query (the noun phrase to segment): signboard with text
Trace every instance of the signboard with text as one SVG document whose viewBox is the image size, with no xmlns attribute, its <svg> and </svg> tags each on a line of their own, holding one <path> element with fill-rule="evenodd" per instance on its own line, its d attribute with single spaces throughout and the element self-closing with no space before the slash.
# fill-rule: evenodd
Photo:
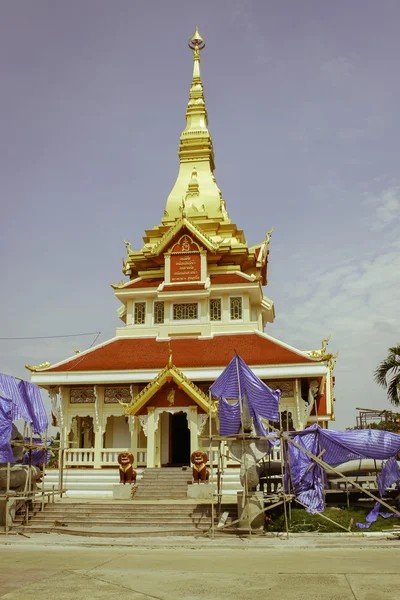
<svg viewBox="0 0 400 600">
<path fill-rule="evenodd" d="M 170 279 L 171 283 L 197 281 L 201 281 L 201 261 L 199 248 L 188 235 L 184 235 L 178 243 L 172 248 L 170 267 Z"/>
</svg>

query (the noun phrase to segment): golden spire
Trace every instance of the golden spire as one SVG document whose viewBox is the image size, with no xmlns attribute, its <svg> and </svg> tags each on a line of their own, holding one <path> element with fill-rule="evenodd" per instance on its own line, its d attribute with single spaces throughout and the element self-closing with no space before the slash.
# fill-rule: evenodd
<svg viewBox="0 0 400 600">
<path fill-rule="evenodd" d="M 173 221 L 180 217 L 181 198 L 186 196 L 188 187 L 192 182 L 193 168 L 196 167 L 196 175 L 200 193 L 197 197 L 194 197 L 186 204 L 190 218 L 191 207 L 194 214 L 202 213 L 202 217 L 229 221 L 229 217 L 221 212 L 221 202 L 220 193 L 213 174 L 215 167 L 214 153 L 212 140 L 208 127 L 208 117 L 204 97 L 203 86 L 200 71 L 200 53 L 205 47 L 205 43 L 196 26 L 195 32 L 188 42 L 189 47 L 193 52 L 193 73 L 186 115 L 186 126 L 181 135 L 179 148 L 180 168 L 177 180 L 167 200 L 166 211 L 163 222 Z"/>
</svg>

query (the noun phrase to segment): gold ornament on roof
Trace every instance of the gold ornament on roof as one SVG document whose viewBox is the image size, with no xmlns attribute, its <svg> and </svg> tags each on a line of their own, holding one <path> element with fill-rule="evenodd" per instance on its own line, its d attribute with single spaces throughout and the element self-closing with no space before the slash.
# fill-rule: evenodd
<svg viewBox="0 0 400 600">
<path fill-rule="evenodd" d="M 130 242 L 126 240 L 124 240 L 124 245 L 125 243 L 128 252 L 130 252 L 132 248 L 131 247 L 131 242 Z"/>
<path fill-rule="evenodd" d="M 168 368 L 172 368 L 173 367 L 172 354 L 172 350 L 169 342 L 168 345 L 168 355 L 169 353 L 168 360 Z"/>
<path fill-rule="evenodd" d="M 51 365 L 51 363 L 49 362 L 45 362 L 37 366 L 26 364 L 25 367 L 26 368 L 32 372 L 35 372 L 40 370 L 49 368 Z"/>
<path fill-rule="evenodd" d="M 77 354 L 79 354 L 81 351 L 75 347 L 73 346 L 72 345 L 73 351 Z"/>
</svg>

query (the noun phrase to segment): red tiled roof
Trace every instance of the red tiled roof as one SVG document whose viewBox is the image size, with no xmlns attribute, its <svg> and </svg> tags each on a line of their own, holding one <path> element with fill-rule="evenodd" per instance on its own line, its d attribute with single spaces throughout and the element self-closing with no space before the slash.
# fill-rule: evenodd
<svg viewBox="0 0 400 600">
<path fill-rule="evenodd" d="M 253 282 L 244 277 L 236 273 L 230 273 L 232 274 L 226 273 L 228 274 L 213 274 L 210 276 L 211 284 L 248 284 Z"/>
<path fill-rule="evenodd" d="M 254 333 L 216 336 L 212 339 L 184 338 L 170 340 L 174 364 L 179 368 L 214 367 L 225 367 L 232 358 L 236 350 L 249 366 L 256 365 L 306 363 L 315 361 L 305 356 L 298 354 L 260 335 Z M 162 369 L 168 364 L 168 341 L 158 341 L 154 338 L 121 338 L 110 342 L 100 347 L 53 368 L 46 369 L 46 372 L 57 371 L 72 371 Z"/>
<path fill-rule="evenodd" d="M 134 282 L 130 283 L 122 288 L 123 290 L 127 289 L 138 288 L 155 288 L 159 286 L 162 282 L 163 280 L 159 278 L 146 278 L 136 281 L 132 281 Z"/>
</svg>

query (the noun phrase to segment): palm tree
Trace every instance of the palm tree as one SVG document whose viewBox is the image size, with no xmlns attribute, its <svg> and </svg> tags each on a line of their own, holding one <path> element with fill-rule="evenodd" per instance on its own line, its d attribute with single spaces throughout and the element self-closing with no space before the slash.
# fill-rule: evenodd
<svg viewBox="0 0 400 600">
<path fill-rule="evenodd" d="M 400 406 L 400 344 L 389 349 L 387 358 L 379 365 L 375 371 L 374 377 L 376 383 L 387 390 L 387 396 L 390 402 L 395 406 Z M 390 378 L 389 384 L 388 382 L 388 378 Z"/>
</svg>

